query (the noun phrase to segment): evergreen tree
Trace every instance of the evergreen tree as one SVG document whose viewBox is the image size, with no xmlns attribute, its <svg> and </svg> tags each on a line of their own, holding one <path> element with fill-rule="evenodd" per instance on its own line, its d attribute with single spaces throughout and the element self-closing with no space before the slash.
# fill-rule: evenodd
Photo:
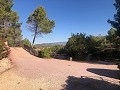
<svg viewBox="0 0 120 90">
<path fill-rule="evenodd" d="M 19 17 L 16 12 L 12 10 L 13 2 L 12 0 L 0 0 L 0 37 L 2 37 L 2 38 L 7 40 L 10 46 L 14 46 L 11 44 L 16 44 L 14 43 L 20 40 L 21 40 L 22 37 L 21 32 L 21 28 L 20 30 L 21 25 L 22 24 L 18 22 L 19 18 Z"/>
<path fill-rule="evenodd" d="M 115 6 L 117 12 L 118 13 L 114 14 L 114 21 L 108 20 L 108 21 L 113 27 L 117 29 L 116 35 L 117 34 L 120 38 L 120 0 L 115 0 L 114 6 Z"/>
<path fill-rule="evenodd" d="M 46 12 L 43 7 L 39 7 L 36 9 L 35 10 L 28 18 L 27 23 L 30 25 L 29 28 L 30 31 L 34 32 L 34 36 L 32 44 L 32 48 L 33 47 L 35 40 L 36 36 L 38 35 L 51 33 L 52 32 L 52 28 L 54 28 L 55 24 L 56 23 L 52 20 L 49 20 L 46 15 Z"/>
<path fill-rule="evenodd" d="M 115 6 L 117 12 L 118 13 L 114 14 L 114 21 L 108 20 L 108 24 L 109 22 L 112 26 L 112 27 L 116 28 L 116 36 L 115 40 L 116 42 L 114 46 L 119 50 L 120 50 L 120 0 L 115 0 L 114 6 Z"/>
</svg>

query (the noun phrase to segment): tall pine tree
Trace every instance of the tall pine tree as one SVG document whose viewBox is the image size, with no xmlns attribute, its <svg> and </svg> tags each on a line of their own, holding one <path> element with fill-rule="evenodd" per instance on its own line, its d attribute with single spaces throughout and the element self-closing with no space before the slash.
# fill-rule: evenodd
<svg viewBox="0 0 120 90">
<path fill-rule="evenodd" d="M 33 32 L 34 32 L 34 36 L 32 44 L 32 48 L 33 47 L 35 40 L 36 36 L 38 35 L 51 33 L 52 32 L 52 28 L 54 28 L 55 24 L 56 23 L 52 20 L 49 20 L 46 15 L 46 12 L 43 7 L 39 6 L 36 10 L 35 8 L 35 11 L 31 14 L 30 15 L 28 18 L 27 22 L 30 26 L 29 30 Z"/>
</svg>

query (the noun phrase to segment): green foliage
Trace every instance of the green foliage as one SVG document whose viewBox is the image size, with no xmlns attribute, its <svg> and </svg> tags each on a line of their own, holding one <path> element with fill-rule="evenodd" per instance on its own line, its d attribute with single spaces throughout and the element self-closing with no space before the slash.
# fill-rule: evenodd
<svg viewBox="0 0 120 90">
<path fill-rule="evenodd" d="M 61 54 L 65 53 L 64 48 L 64 46 L 60 45 L 56 45 L 52 47 L 51 46 L 52 53 Z"/>
<path fill-rule="evenodd" d="M 12 46 L 17 46 L 17 42 L 19 42 L 22 38 L 21 32 L 22 32 L 20 28 L 21 27 L 21 23 L 18 22 L 19 18 L 19 17 L 16 12 L 12 10 L 13 2 L 12 0 L 0 0 L 0 35 L 2 38 L 7 40 L 9 45 Z"/>
<path fill-rule="evenodd" d="M 114 5 L 116 10 L 116 14 L 114 14 L 114 21 L 113 21 L 109 19 L 108 22 L 109 23 L 110 23 L 113 28 L 111 28 L 108 32 L 107 40 L 109 41 L 110 45 L 111 48 L 116 49 L 116 51 L 120 52 L 120 0 L 115 0 L 115 1 Z M 118 57 L 119 59 L 119 54 Z"/>
<path fill-rule="evenodd" d="M 49 47 L 42 47 L 41 50 L 37 51 L 39 52 L 39 57 L 44 58 L 52 58 L 53 57 L 54 58 L 56 54 L 65 54 L 66 53 L 64 47 L 65 46 L 59 45 L 55 45 L 57 46 Z"/>
<path fill-rule="evenodd" d="M 72 58 L 79 60 L 84 59 L 89 55 L 93 56 L 92 57 L 92 59 L 108 60 L 119 60 L 120 56 L 120 54 L 119 56 L 120 52 L 118 48 L 118 41 L 116 40 L 116 36 L 115 31 L 117 30 L 110 29 L 112 30 L 108 31 L 108 35 L 106 36 L 100 36 L 102 35 L 96 36 L 91 36 L 93 35 L 88 36 L 85 34 L 79 33 L 75 34 L 77 35 L 73 34 L 72 35 L 69 39 L 65 47 L 66 51 L 67 49 L 67 53 L 70 57 L 74 57 Z"/>
<path fill-rule="evenodd" d="M 51 48 L 45 48 L 42 50 L 38 51 L 38 56 L 42 58 L 51 58 L 51 50 L 52 52 Z"/>
<path fill-rule="evenodd" d="M 89 48 L 86 41 L 88 40 L 86 39 L 90 39 L 85 35 L 87 34 L 77 33 L 76 35 L 74 34 L 71 35 L 71 39 L 70 37 L 65 47 L 69 56 L 75 58 L 80 59 L 80 56 L 81 58 L 84 54 L 88 53 L 87 47 L 88 48 Z"/>
<path fill-rule="evenodd" d="M 117 12 L 118 13 L 114 14 L 114 21 L 108 20 L 108 24 L 109 22 L 112 26 L 113 27 L 117 29 L 116 33 L 118 37 L 119 36 L 120 38 L 120 0 L 115 0 L 115 1 L 114 5 Z"/>
<path fill-rule="evenodd" d="M 116 32 L 117 30 L 115 28 L 111 28 L 108 32 L 108 36 L 107 34 L 106 38 L 108 41 L 110 46 L 108 47 L 115 48 L 117 44 L 117 38 L 116 40 L 117 37 Z"/>
<path fill-rule="evenodd" d="M 31 47 L 31 43 L 26 37 L 23 41 L 23 45 L 25 45 Z"/>
<path fill-rule="evenodd" d="M 9 46 L 18 46 L 16 45 L 22 41 L 22 34 L 21 36 L 22 30 L 19 28 L 21 27 L 21 23 L 16 23 L 16 24 L 12 26 L 8 32 L 10 33 L 8 34 L 7 35 L 7 41 L 8 39 Z"/>
<path fill-rule="evenodd" d="M 11 9 L 13 5 L 13 1 L 11 0 L 0 0 L 0 20 L 1 24 L 7 25 L 7 22 L 11 21 L 11 19 L 12 21 L 14 16 L 13 13 L 16 13 L 11 10 Z"/>
<path fill-rule="evenodd" d="M 37 35 L 46 34 L 51 33 L 52 32 L 52 28 L 56 27 L 55 26 L 55 22 L 52 20 L 50 20 L 47 18 L 45 9 L 42 7 L 40 6 L 36 9 L 35 10 L 28 18 L 27 23 L 30 25 L 29 28 L 30 31 L 34 32 L 34 36 L 32 46 L 34 45 L 35 39 Z"/>
</svg>

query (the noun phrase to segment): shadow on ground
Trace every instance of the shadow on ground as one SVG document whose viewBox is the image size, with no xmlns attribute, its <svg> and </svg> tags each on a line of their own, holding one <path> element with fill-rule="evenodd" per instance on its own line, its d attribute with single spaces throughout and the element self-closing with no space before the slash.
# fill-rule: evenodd
<svg viewBox="0 0 120 90">
<path fill-rule="evenodd" d="M 119 79 L 120 70 L 119 72 L 119 70 L 115 70 L 103 69 L 93 68 L 89 68 L 86 70 L 92 73 L 97 74 L 103 76 L 109 77 L 110 78 Z"/>
<path fill-rule="evenodd" d="M 80 78 L 72 76 L 68 76 L 68 79 L 66 80 L 66 84 L 62 85 L 62 88 L 64 88 L 60 90 L 120 90 L 120 86 L 116 84 L 112 84 L 106 81 L 99 79 L 100 80 L 96 79 L 95 79 L 87 77 L 82 77 Z"/>
</svg>

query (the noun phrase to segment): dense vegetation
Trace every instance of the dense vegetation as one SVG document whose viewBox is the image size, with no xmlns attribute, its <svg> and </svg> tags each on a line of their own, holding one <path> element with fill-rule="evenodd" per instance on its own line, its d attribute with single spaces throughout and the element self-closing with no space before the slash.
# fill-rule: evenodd
<svg viewBox="0 0 120 90">
<path fill-rule="evenodd" d="M 43 49 L 38 51 L 38 56 L 41 58 L 51 58 L 51 54 L 52 52 L 51 48 L 47 47 L 49 48 L 45 48 Z"/>
<path fill-rule="evenodd" d="M 94 60 L 119 60 L 120 58 L 120 49 L 119 49 L 120 47 L 118 47 L 118 42 L 117 40 L 113 40 L 116 39 L 113 37 L 116 37 L 115 31 L 117 30 L 113 28 L 108 31 L 108 35 L 104 36 L 95 36 L 89 35 L 89 36 L 85 34 L 81 33 L 73 34 L 72 35 L 69 39 L 65 47 L 66 50 L 68 55 L 71 57 L 75 58 L 73 59 L 82 60 L 91 60 L 89 59 Z"/>
<path fill-rule="evenodd" d="M 24 45 L 27 46 L 31 47 L 31 43 L 26 37 L 22 42 L 24 47 Z"/>
<path fill-rule="evenodd" d="M 116 37 L 119 37 L 116 34 L 116 29 L 112 27 L 108 32 L 108 35 L 104 36 L 99 35 L 99 36 L 88 35 L 90 36 L 86 35 L 88 34 L 82 33 L 72 34 L 67 43 L 65 47 L 63 46 L 61 46 L 57 45 L 59 46 L 49 47 L 41 47 L 41 49 L 39 51 L 39 57 L 45 58 L 49 58 L 54 57 L 55 59 L 57 54 L 62 55 L 64 54 L 67 57 L 65 58 L 72 57 L 73 57 L 73 60 L 102 60 L 112 61 L 116 61 L 120 60 L 120 51 L 119 42 L 119 38 L 116 39 Z"/>
<path fill-rule="evenodd" d="M 115 1 L 114 5 L 116 10 L 116 14 L 114 14 L 114 21 L 113 21 L 109 19 L 108 22 L 109 23 L 115 28 L 116 28 L 117 32 L 116 30 L 116 34 L 119 38 L 120 36 L 120 0 L 115 0 Z"/>
<path fill-rule="evenodd" d="M 59 54 L 63 54 L 64 52 L 64 46 L 60 45 L 56 45 L 54 46 L 48 47 L 44 47 L 38 48 L 41 50 L 38 50 L 38 56 L 42 58 L 57 58 L 58 53 Z"/>
<path fill-rule="evenodd" d="M 22 40 L 22 37 L 21 32 L 22 32 L 20 28 L 21 27 L 21 23 L 19 21 L 18 23 L 19 17 L 16 12 L 12 10 L 13 2 L 12 0 L 0 0 L 0 59 L 1 59 L 8 56 L 10 51 L 7 45 L 6 46 L 4 42 L 7 41 L 9 46 L 17 46 L 19 45 L 21 40 Z"/>
<path fill-rule="evenodd" d="M 10 47 L 11 46 L 17 46 L 20 41 L 21 41 L 22 37 L 21 32 L 22 32 L 20 28 L 21 27 L 21 23 L 19 21 L 18 23 L 19 17 L 16 12 L 12 10 L 13 2 L 12 0 L 0 0 L 0 37 L 2 37 L 2 38 L 7 40 Z"/>
</svg>

